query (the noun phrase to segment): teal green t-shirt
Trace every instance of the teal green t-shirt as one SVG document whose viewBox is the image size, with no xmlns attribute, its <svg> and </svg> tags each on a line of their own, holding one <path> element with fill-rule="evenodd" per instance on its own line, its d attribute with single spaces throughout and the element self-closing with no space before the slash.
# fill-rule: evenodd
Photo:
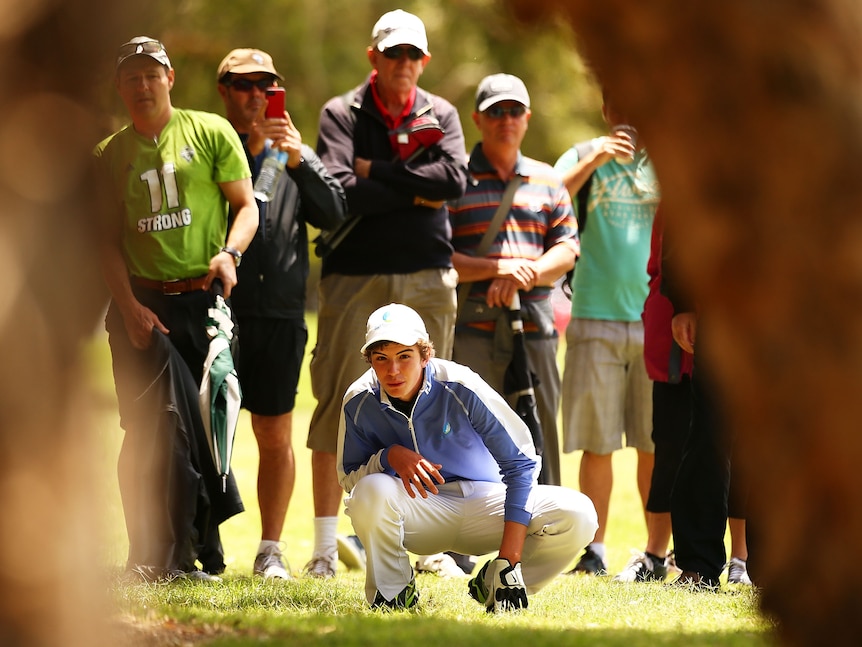
<svg viewBox="0 0 862 647">
<path fill-rule="evenodd" d="M 577 263 L 572 284 L 572 317 L 618 321 L 635 321 L 640 319 L 648 289 L 647 263 L 649 256 L 652 224 L 660 196 L 659 188 L 652 165 L 645 151 L 640 150 L 632 164 L 621 164 L 612 160 L 597 168 L 593 177 L 587 208 L 587 223 L 581 235 L 581 254 Z M 564 173 L 578 162 L 577 150 L 573 147 L 560 157 L 554 167 Z"/>
<path fill-rule="evenodd" d="M 122 247 L 130 275 L 159 280 L 169 280 L 207 275 L 210 260 L 224 244 L 227 231 L 228 204 L 218 184 L 251 177 L 247 159 L 236 131 L 226 119 L 216 114 L 174 108 L 170 120 L 156 141 L 144 137 L 128 126 L 101 142 L 94 152 L 107 179 L 115 212 L 123 216 Z"/>
</svg>

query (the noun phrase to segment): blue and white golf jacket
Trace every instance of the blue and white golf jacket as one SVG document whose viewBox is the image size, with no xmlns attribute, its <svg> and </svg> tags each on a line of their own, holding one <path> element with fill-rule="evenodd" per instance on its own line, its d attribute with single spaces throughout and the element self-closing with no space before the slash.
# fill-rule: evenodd
<svg viewBox="0 0 862 647">
<path fill-rule="evenodd" d="M 536 484 L 541 465 L 527 427 L 501 396 L 476 373 L 467 367 L 450 361 L 432 358 L 426 367 L 424 381 L 409 418 L 391 405 L 388 396 L 381 388 L 374 371 L 370 369 L 351 385 L 345 394 L 339 431 L 337 466 L 339 482 L 348 493 L 362 477 L 368 474 L 382 472 L 399 478 L 387 461 L 389 448 L 396 443 L 411 448 L 432 463 L 441 464 L 440 472 L 447 482 L 465 480 L 502 483 L 506 485 L 505 519 L 528 525 L 533 515 L 528 503 L 532 488 Z"/>
</svg>

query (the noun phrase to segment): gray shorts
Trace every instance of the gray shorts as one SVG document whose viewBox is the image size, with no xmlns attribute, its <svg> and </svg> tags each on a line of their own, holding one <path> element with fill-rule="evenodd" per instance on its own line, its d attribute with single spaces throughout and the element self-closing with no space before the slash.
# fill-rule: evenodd
<svg viewBox="0 0 862 647">
<path fill-rule="evenodd" d="M 628 322 L 580 319 L 576 318 L 569 323 L 566 333 L 567 345 L 562 389 L 563 451 L 567 453 L 579 450 L 605 455 L 623 447 L 623 436 L 626 446 L 650 453 L 655 450 L 651 435 L 652 399 L 652 384 L 647 375 L 643 356 L 644 334 L 642 321 Z"/>
<path fill-rule="evenodd" d="M 334 274 L 323 278 L 319 285 L 318 333 L 310 364 L 312 391 L 317 403 L 310 425 L 307 448 L 317 451 L 336 453 L 339 421 L 341 417 L 343 397 L 349 386 L 370 367 L 359 351 L 364 343 L 367 319 L 375 309 L 393 302 L 405 304 L 415 309 L 424 320 L 437 356 L 446 359 L 451 358 L 457 305 L 455 288 L 458 280 L 457 271 L 450 268 L 425 270 L 410 274 L 351 276 Z"/>
</svg>

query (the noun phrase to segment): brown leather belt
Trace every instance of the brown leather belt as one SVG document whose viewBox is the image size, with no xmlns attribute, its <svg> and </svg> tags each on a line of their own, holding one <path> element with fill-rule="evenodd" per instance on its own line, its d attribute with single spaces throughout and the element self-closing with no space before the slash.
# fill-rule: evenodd
<svg viewBox="0 0 862 647">
<path fill-rule="evenodd" d="M 202 290 L 204 289 L 204 285 L 207 277 L 203 276 L 194 278 L 180 279 L 165 281 L 154 280 L 135 276 L 130 277 L 133 284 L 146 289 L 156 291 L 166 295 L 177 295 Z"/>
</svg>

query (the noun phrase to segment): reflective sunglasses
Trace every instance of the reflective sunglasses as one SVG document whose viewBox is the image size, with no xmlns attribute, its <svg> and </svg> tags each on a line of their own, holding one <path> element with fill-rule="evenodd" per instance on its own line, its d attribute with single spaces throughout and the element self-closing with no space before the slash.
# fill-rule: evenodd
<svg viewBox="0 0 862 647">
<path fill-rule="evenodd" d="M 405 55 L 412 61 L 418 61 L 425 55 L 419 48 L 410 46 L 397 46 L 385 49 L 382 53 L 387 59 L 396 60 Z"/>
<path fill-rule="evenodd" d="M 160 41 L 153 40 L 137 43 L 129 43 L 120 47 L 117 58 L 122 59 L 132 55 L 141 54 L 153 54 L 166 51 L 163 45 Z"/>
<path fill-rule="evenodd" d="M 242 92 L 249 92 L 255 87 L 261 91 L 264 91 L 273 84 L 273 79 L 267 78 L 256 80 L 252 80 L 245 78 L 234 78 L 224 83 L 236 90 Z"/>
<path fill-rule="evenodd" d="M 507 115 L 517 119 L 526 113 L 527 109 L 524 105 L 519 104 L 510 107 L 506 107 L 499 105 L 494 105 L 485 110 L 483 114 L 492 119 L 500 119 Z"/>
</svg>

